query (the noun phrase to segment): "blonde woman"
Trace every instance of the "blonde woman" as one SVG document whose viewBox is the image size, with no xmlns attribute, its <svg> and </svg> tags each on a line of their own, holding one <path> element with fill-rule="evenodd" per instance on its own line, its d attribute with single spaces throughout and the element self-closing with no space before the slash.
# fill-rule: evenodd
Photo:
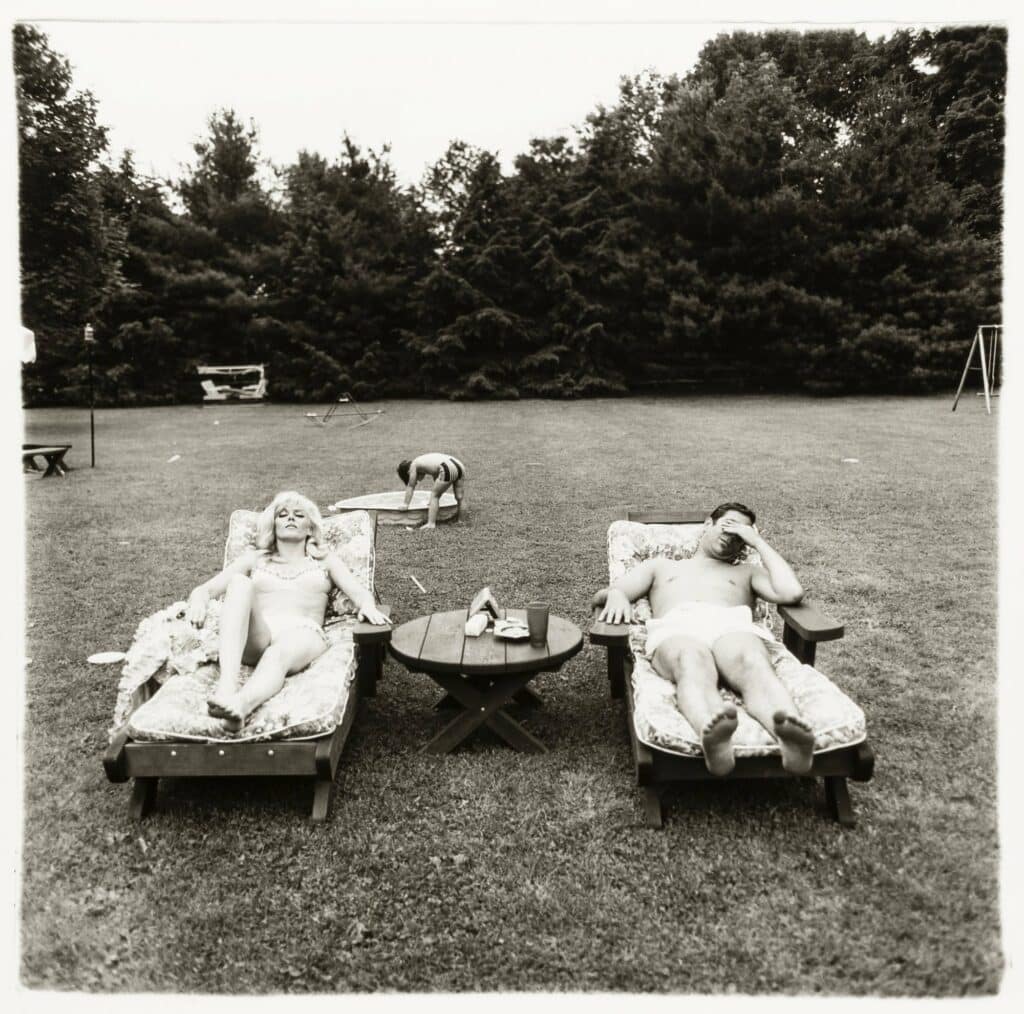
<svg viewBox="0 0 1024 1014">
<path fill-rule="evenodd" d="M 228 731 L 239 731 L 252 711 L 280 690 L 287 676 L 308 666 L 329 647 L 323 627 L 331 587 L 337 587 L 357 605 L 359 617 L 373 624 L 387 624 L 387 618 L 377 610 L 371 592 L 362 586 L 339 558 L 322 547 L 322 519 L 316 506 L 297 492 L 280 492 L 263 512 L 258 523 L 257 548 L 243 554 L 220 573 L 192 591 L 188 603 L 188 620 L 198 627 L 204 623 L 210 598 L 224 597 L 220 620 L 220 678 L 208 701 L 209 714 L 222 719 Z M 245 687 L 237 687 L 241 663 L 256 666 Z"/>
</svg>

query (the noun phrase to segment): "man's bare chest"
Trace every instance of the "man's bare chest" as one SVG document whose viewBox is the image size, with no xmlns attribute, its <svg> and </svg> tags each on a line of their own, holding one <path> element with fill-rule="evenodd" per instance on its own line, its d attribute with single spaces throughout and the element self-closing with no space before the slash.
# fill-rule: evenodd
<svg viewBox="0 0 1024 1014">
<path fill-rule="evenodd" d="M 746 568 L 723 564 L 717 561 L 687 560 L 683 561 L 666 561 L 659 566 L 652 591 L 652 599 L 665 599 L 675 602 L 688 600 L 720 603 L 726 605 L 749 604 L 752 598 L 749 575 Z"/>
</svg>

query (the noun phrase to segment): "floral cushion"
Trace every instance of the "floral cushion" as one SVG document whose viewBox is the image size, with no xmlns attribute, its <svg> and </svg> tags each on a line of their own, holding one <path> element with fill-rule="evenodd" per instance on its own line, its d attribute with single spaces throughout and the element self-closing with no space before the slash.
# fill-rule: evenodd
<svg viewBox="0 0 1024 1014">
<path fill-rule="evenodd" d="M 355 619 L 341 619 L 325 627 L 330 647 L 307 668 L 287 678 L 281 691 L 255 710 L 238 733 L 227 732 L 222 722 L 208 715 L 207 700 L 220 673 L 216 664 L 220 602 L 214 599 L 202 629 L 197 631 L 185 618 L 186 603 L 180 601 L 142 621 L 127 656 L 120 683 L 111 734 L 127 722 L 132 739 L 152 741 L 192 740 L 209 741 L 240 741 L 314 737 L 334 730 L 344 714 L 355 669 L 355 655 L 351 632 Z M 132 713 L 132 693 L 154 675 L 161 683 L 160 690 Z M 251 676 L 252 667 L 242 666 L 240 678 L 241 685 Z"/>
<path fill-rule="evenodd" d="M 630 627 L 630 646 L 634 659 L 632 682 L 634 701 L 634 726 L 638 739 L 650 747 L 687 756 L 702 756 L 699 736 L 676 706 L 675 685 L 659 676 L 645 655 L 646 621 L 652 614 L 646 597 L 634 604 L 635 621 Z M 798 661 L 782 644 L 775 640 L 765 643 L 776 674 L 792 696 L 799 712 L 815 732 L 815 753 L 857 744 L 866 738 L 865 716 L 860 708 L 819 671 Z M 693 554 L 707 523 L 687 525 L 649 525 L 618 520 L 609 527 L 609 581 L 615 582 L 641 561 L 656 555 L 680 560 Z M 737 706 L 739 722 L 733 741 L 736 756 L 762 756 L 780 753 L 777 741 L 743 709 L 741 700 L 724 686 L 720 692 Z M 754 612 L 755 618 L 770 630 L 774 609 L 759 600 Z M 756 553 L 747 553 L 745 562 L 761 564 Z"/>
<path fill-rule="evenodd" d="M 809 723 L 815 734 L 815 754 L 857 744 L 867 738 L 864 712 L 825 676 L 810 666 L 802 664 L 777 640 L 765 643 L 775 672 L 792 697 L 801 716 Z M 634 726 L 638 739 L 651 747 L 687 756 L 701 756 L 702 750 L 698 734 L 678 709 L 675 697 L 675 685 L 658 675 L 647 658 L 636 653 L 635 648 L 632 678 L 634 698 Z M 732 740 L 736 756 L 764 756 L 780 753 L 777 741 L 743 709 L 741 700 L 729 690 L 721 688 L 722 696 L 736 704 L 739 723 Z"/>
<path fill-rule="evenodd" d="M 353 511 L 349 513 L 323 518 L 323 547 L 336 554 L 364 587 L 373 589 L 375 561 L 373 520 L 367 511 Z M 248 510 L 236 510 L 231 515 L 223 563 L 225 567 L 244 552 L 256 548 L 257 527 L 260 513 Z M 328 621 L 333 617 L 356 616 L 356 606 L 338 588 L 331 592 L 327 615 Z"/>
</svg>

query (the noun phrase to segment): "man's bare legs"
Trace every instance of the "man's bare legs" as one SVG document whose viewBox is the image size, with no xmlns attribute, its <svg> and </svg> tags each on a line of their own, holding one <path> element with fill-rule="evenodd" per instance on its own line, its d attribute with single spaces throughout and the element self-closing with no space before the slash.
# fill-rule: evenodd
<svg viewBox="0 0 1024 1014">
<path fill-rule="evenodd" d="M 780 744 L 783 767 L 792 774 L 807 774 L 812 767 L 814 736 L 810 726 L 800 717 L 792 698 L 775 673 L 763 641 L 755 634 L 736 632 L 723 635 L 715 641 L 711 652 L 725 682 L 742 696 L 744 709 L 777 738 Z"/>
<path fill-rule="evenodd" d="M 698 640 L 682 635 L 667 638 L 655 651 L 652 660 L 655 669 L 664 678 L 675 684 L 677 703 L 680 711 L 701 737 L 706 766 L 712 774 L 727 775 L 735 766 L 731 737 L 737 726 L 737 713 L 734 706 L 725 702 L 718 691 L 718 674 L 714 658 L 710 650 Z"/>
<path fill-rule="evenodd" d="M 439 479 L 435 481 L 431 490 L 428 508 L 428 515 L 427 520 L 420 528 L 420 530 L 435 530 L 437 517 L 439 509 L 439 501 L 441 496 L 449 487 L 452 484 Z"/>
<path fill-rule="evenodd" d="M 219 702 L 217 716 L 223 719 L 226 728 L 233 732 L 241 729 L 247 716 L 260 705 L 282 689 L 286 676 L 306 667 L 327 649 L 322 638 L 314 631 L 300 627 L 285 632 L 263 652 L 250 679 L 242 688 Z M 213 713 L 213 703 L 211 699 L 211 713 Z"/>
<path fill-rule="evenodd" d="M 251 579 L 244 575 L 236 574 L 231 578 L 226 589 L 220 614 L 219 679 L 208 701 L 209 713 L 222 718 L 228 700 L 237 690 L 240 667 L 243 660 L 250 664 L 258 660 L 270 643 L 271 633 L 257 611 L 253 609 L 253 587 Z"/>
<path fill-rule="evenodd" d="M 460 478 L 454 482 L 453 489 L 453 493 L 456 499 L 458 507 L 457 517 L 461 522 L 466 522 L 466 508 L 465 485 L 464 479 Z"/>
</svg>

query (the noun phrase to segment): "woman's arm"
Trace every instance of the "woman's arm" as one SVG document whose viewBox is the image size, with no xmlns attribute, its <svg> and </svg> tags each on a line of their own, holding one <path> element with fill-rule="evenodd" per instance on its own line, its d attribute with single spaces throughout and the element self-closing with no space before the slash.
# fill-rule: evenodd
<svg viewBox="0 0 1024 1014">
<path fill-rule="evenodd" d="M 390 620 L 376 608 L 376 604 L 370 591 L 363 586 L 336 554 L 330 552 L 324 561 L 332 581 L 356 606 L 360 617 L 373 624 L 386 625 Z"/>
<path fill-rule="evenodd" d="M 248 576 L 252 570 L 258 555 L 257 551 L 251 550 L 244 553 L 215 576 L 197 587 L 190 593 L 188 601 L 187 618 L 194 626 L 202 626 L 206 616 L 210 599 L 222 597 L 232 577 L 239 574 Z"/>
</svg>

